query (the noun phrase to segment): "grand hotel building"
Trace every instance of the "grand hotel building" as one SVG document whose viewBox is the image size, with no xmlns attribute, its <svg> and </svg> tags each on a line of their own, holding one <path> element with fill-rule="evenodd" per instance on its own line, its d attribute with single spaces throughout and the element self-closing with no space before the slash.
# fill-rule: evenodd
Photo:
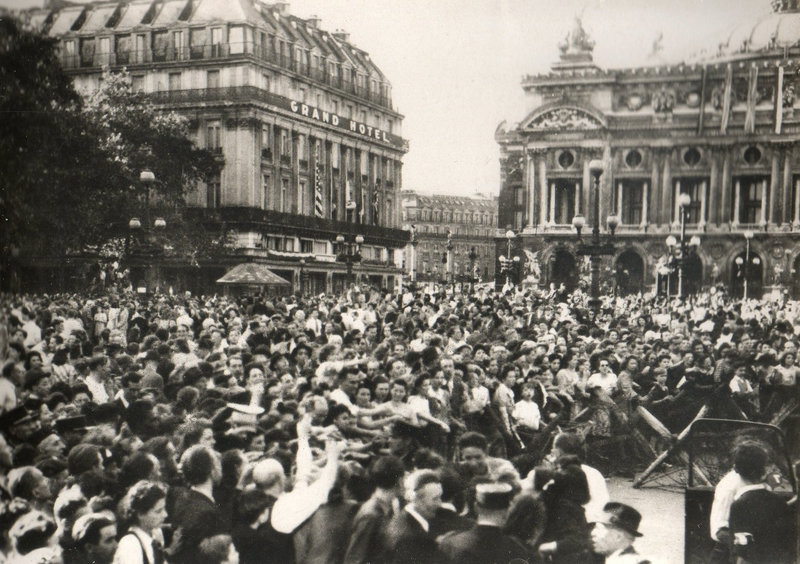
<svg viewBox="0 0 800 564">
<path fill-rule="evenodd" d="M 332 291 L 346 285 L 345 264 L 336 261 L 336 237 L 340 234 L 351 240 L 362 235 L 361 262 L 354 267 L 355 276 L 384 287 L 392 287 L 401 276 L 402 252 L 409 235 L 399 228 L 402 158 L 409 148 L 401 133 L 403 116 L 394 109 L 390 82 L 366 52 L 353 45 L 344 31 L 330 33 L 320 28 L 319 18 L 301 19 L 288 13 L 288 3 L 267 4 L 251 0 L 135 0 L 127 2 L 103 2 L 55 7 L 27 13 L 31 24 L 60 41 L 62 62 L 80 92 L 97 88 L 104 69 L 128 69 L 134 88 L 150 95 L 159 108 L 188 115 L 196 144 L 211 149 L 224 164 L 220 176 L 189 197 L 199 221 L 223 223 L 229 235 L 229 254 L 196 270 L 165 260 L 160 269 L 164 285 L 206 291 L 231 265 L 250 261 L 263 263 L 298 288 L 302 281 L 304 292 Z"/>
<path fill-rule="evenodd" d="M 593 44 L 578 20 L 560 47 L 560 57 L 546 74 L 523 77 L 522 84 L 528 102 L 527 115 L 516 124 L 501 123 L 495 134 L 501 150 L 501 185 L 498 225 L 516 229 L 515 252 L 525 258 L 524 250 L 538 252 L 543 282 L 574 284 L 585 265 L 572 222 L 575 215 L 585 215 L 584 240 L 591 235 L 593 205 L 590 162 L 599 159 L 603 164 L 598 202 L 604 240 L 608 235 L 605 218 L 612 215 L 620 220 L 613 239 L 614 255 L 604 258 L 602 273 L 606 288 L 628 293 L 656 288 L 676 292 L 675 257 L 680 246 L 682 214 L 685 219 L 684 243 L 697 236 L 684 250 L 685 291 L 718 282 L 741 294 L 746 277 L 751 296 L 780 287 L 800 297 L 800 108 L 797 92 L 800 63 L 800 14 L 797 0 L 774 0 L 772 14 L 747 22 L 694 62 L 605 70 L 593 64 Z M 497 238 L 497 255 L 506 250 L 506 238 Z M 670 250 L 666 242 L 670 234 L 678 241 Z"/>
</svg>

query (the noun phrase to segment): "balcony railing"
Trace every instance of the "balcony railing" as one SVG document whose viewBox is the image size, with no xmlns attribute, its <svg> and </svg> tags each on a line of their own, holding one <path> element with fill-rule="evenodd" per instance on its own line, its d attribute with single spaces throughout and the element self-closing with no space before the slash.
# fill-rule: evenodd
<svg viewBox="0 0 800 564">
<path fill-rule="evenodd" d="M 221 207 L 216 209 L 200 208 L 187 208 L 188 219 L 218 223 L 223 222 L 231 226 L 248 227 L 261 230 L 273 229 L 303 237 L 334 240 L 337 234 L 350 235 L 364 235 L 366 244 L 377 245 L 392 248 L 400 248 L 409 241 L 409 232 L 405 230 L 365 224 L 358 224 L 308 216 L 247 207 Z"/>
<path fill-rule="evenodd" d="M 95 52 L 93 57 L 78 57 L 74 60 L 69 55 L 63 58 L 65 68 L 70 68 L 99 66 L 105 62 L 114 65 L 142 64 L 150 62 L 170 62 L 188 60 L 204 60 L 225 58 L 252 57 L 270 63 L 370 101 L 392 110 L 392 98 L 385 93 L 373 91 L 364 86 L 360 86 L 340 75 L 331 75 L 327 69 L 314 68 L 304 63 L 299 64 L 291 55 L 280 55 L 271 51 L 266 46 L 259 46 L 249 42 L 228 43 L 193 45 L 177 48 L 171 45 L 160 45 L 141 51 L 132 50 L 103 53 Z"/>
</svg>

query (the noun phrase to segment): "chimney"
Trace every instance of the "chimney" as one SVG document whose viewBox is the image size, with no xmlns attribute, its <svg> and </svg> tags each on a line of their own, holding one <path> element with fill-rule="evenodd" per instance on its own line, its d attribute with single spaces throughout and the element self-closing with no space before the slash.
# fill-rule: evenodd
<svg viewBox="0 0 800 564">
<path fill-rule="evenodd" d="M 332 34 L 335 39 L 342 42 L 349 43 L 350 38 L 350 34 L 344 30 L 342 29 L 338 29 Z"/>
<path fill-rule="evenodd" d="M 277 1 L 273 6 L 274 10 L 281 15 L 287 15 L 289 11 L 289 2 L 285 1 Z"/>
<path fill-rule="evenodd" d="M 319 29 L 319 25 L 321 21 L 321 17 L 320 19 L 317 15 L 312 15 L 306 20 L 307 24 L 314 28 Z"/>
</svg>

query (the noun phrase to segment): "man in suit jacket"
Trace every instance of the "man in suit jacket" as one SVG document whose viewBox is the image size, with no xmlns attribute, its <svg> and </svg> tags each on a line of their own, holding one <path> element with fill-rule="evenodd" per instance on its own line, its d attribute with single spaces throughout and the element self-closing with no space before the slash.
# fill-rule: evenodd
<svg viewBox="0 0 800 564">
<path fill-rule="evenodd" d="M 522 543 L 504 534 L 501 530 L 512 495 L 512 487 L 507 483 L 488 483 L 476 485 L 476 502 L 477 524 L 469 530 L 461 532 L 453 532 L 445 535 L 441 538 L 439 546 L 449 562 L 461 564 L 504 564 L 515 559 L 528 560 L 528 551 Z"/>
<path fill-rule="evenodd" d="M 642 536 L 638 529 L 641 519 L 641 514 L 634 508 L 618 502 L 608 502 L 603 509 L 603 515 L 594 525 L 591 535 L 592 546 L 596 554 L 603 557 L 606 564 L 650 564 L 649 560 L 637 553 L 633 545 L 635 539 Z"/>
<path fill-rule="evenodd" d="M 389 523 L 384 533 L 384 560 L 391 564 L 430 564 L 442 562 L 443 558 L 430 531 L 430 520 L 434 518 L 441 504 L 442 488 L 438 474 L 430 470 L 419 470 L 412 473 L 406 481 L 406 496 L 408 503 Z"/>
<path fill-rule="evenodd" d="M 401 460 L 393 456 L 385 456 L 377 459 L 372 463 L 369 472 L 371 481 L 376 488 L 371 498 L 362 505 L 353 520 L 349 542 L 344 559 L 345 564 L 364 564 L 378 561 L 383 548 L 383 530 L 393 515 L 395 505 L 401 490 L 404 467 Z"/>
</svg>

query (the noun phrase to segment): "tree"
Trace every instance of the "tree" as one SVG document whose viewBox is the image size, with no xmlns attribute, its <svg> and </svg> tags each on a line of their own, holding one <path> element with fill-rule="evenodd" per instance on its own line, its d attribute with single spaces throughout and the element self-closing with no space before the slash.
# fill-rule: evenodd
<svg viewBox="0 0 800 564">
<path fill-rule="evenodd" d="M 105 74 L 99 89 L 84 100 L 76 92 L 70 79 L 60 67 L 54 40 L 23 28 L 14 19 L 0 18 L 0 132 L 0 233 L 6 253 L 15 246 L 26 256 L 43 256 L 65 260 L 92 245 L 101 246 L 112 238 L 125 235 L 130 217 L 148 213 L 152 204 L 152 214 L 167 217 L 170 230 L 185 248 L 173 250 L 182 254 L 194 255 L 210 236 L 196 225 L 181 221 L 185 195 L 219 171 L 220 164 L 209 151 L 195 147 L 188 135 L 188 120 L 174 113 L 158 111 L 143 94 L 132 92 L 128 73 Z M 139 172 L 146 168 L 153 171 L 157 180 L 149 190 L 139 182 Z"/>
</svg>

